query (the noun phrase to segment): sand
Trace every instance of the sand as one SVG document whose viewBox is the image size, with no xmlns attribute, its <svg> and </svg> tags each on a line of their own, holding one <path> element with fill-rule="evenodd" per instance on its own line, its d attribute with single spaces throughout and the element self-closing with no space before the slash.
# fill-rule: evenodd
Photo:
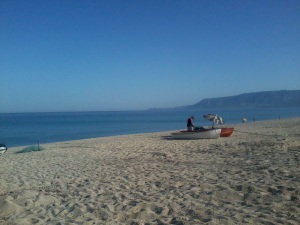
<svg viewBox="0 0 300 225">
<path fill-rule="evenodd" d="M 300 118 L 260 121 L 234 125 L 235 131 L 231 137 L 208 140 L 174 140 L 169 137 L 171 132 L 165 132 L 109 137 L 48 144 L 43 144 L 44 151 L 15 154 L 20 148 L 12 148 L 0 157 L 0 224 L 5 225 L 22 224 L 128 224 L 132 225 L 143 224 L 267 224 L 300 224 L 300 169 L 299 165 L 300 149 Z"/>
</svg>

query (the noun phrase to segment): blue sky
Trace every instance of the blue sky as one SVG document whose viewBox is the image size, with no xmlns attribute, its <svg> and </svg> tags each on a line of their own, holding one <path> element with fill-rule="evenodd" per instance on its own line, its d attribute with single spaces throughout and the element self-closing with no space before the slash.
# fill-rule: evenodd
<svg viewBox="0 0 300 225">
<path fill-rule="evenodd" d="M 173 107 L 197 103 L 204 98 L 230 96 L 243 93 L 276 90 L 294 90 L 300 88 L 300 0 L 261 0 L 255 1 L 241 0 L 233 1 L 201 0 L 197 1 L 179 0 L 115 0 L 105 1 L 53 0 L 49 1 L 39 0 L 0 0 L 0 75 L 1 79 L 0 112 L 40 112 L 112 110 L 141 110 L 153 107 Z"/>
</svg>

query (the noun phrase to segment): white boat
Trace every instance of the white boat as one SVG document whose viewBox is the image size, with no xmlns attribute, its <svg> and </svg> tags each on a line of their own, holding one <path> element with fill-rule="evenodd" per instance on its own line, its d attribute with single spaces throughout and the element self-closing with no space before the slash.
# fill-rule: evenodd
<svg viewBox="0 0 300 225">
<path fill-rule="evenodd" d="M 7 148 L 5 144 L 0 144 L 0 155 L 4 154 L 7 150 Z"/>
<path fill-rule="evenodd" d="M 172 133 L 172 137 L 175 139 L 216 139 L 220 137 L 221 129 L 222 128 L 210 128 L 212 129 L 207 129 L 191 131 L 181 131 L 174 133 Z"/>
</svg>

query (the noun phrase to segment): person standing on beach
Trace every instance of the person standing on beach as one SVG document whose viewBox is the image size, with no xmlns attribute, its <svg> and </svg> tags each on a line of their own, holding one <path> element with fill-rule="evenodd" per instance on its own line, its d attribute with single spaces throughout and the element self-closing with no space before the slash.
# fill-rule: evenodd
<svg viewBox="0 0 300 225">
<path fill-rule="evenodd" d="M 193 124 L 194 116 L 191 116 L 187 121 L 187 130 L 189 131 L 193 131 L 195 127 Z"/>
</svg>

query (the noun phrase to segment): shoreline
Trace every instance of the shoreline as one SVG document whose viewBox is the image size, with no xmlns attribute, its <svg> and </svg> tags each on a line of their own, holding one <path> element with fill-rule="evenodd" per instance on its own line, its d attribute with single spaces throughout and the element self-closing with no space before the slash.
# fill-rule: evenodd
<svg viewBox="0 0 300 225">
<path fill-rule="evenodd" d="M 300 170 L 299 166 L 300 152 L 300 117 L 277 120 L 268 120 L 235 124 L 227 124 L 223 126 L 235 126 L 235 131 L 231 137 L 208 140 L 174 140 L 169 138 L 172 131 L 103 137 L 42 144 L 45 150 L 20 154 L 13 154 L 23 147 L 13 147 L 0 157 L 1 168 L 0 187 L 0 223 L 4 225 L 15 224 L 146 224 L 154 225 L 169 224 L 300 224 Z"/>
<path fill-rule="evenodd" d="M 75 139 L 62 141 L 44 142 L 39 142 L 40 145 L 46 145 L 50 144 L 67 142 L 76 141 L 82 141 L 91 139 L 116 137 L 122 136 L 141 135 L 145 135 L 154 133 L 163 133 L 170 132 L 168 133 L 179 131 L 177 130 L 171 130 L 167 131 L 159 131 L 151 132 L 139 133 L 127 134 L 123 134 L 108 136 L 104 136 L 89 138 Z M 238 126 L 242 124 L 257 123 L 264 122 L 277 121 L 295 119 L 300 118 L 300 117 L 292 117 L 288 118 L 273 119 L 267 120 L 259 120 L 255 121 L 251 120 L 244 123 L 240 122 L 241 123 L 232 123 L 220 125 L 215 125 L 215 127 L 227 127 L 225 126 L 231 127 Z M 30 145 L 21 145 L 10 147 L 8 145 L 8 151 L 11 149 L 20 148 L 24 148 L 29 146 L 33 146 L 37 145 L 38 142 Z M 178 130 L 185 130 L 184 125 L 183 128 Z M 211 127 L 206 125 L 205 125 L 204 127 Z"/>
</svg>

